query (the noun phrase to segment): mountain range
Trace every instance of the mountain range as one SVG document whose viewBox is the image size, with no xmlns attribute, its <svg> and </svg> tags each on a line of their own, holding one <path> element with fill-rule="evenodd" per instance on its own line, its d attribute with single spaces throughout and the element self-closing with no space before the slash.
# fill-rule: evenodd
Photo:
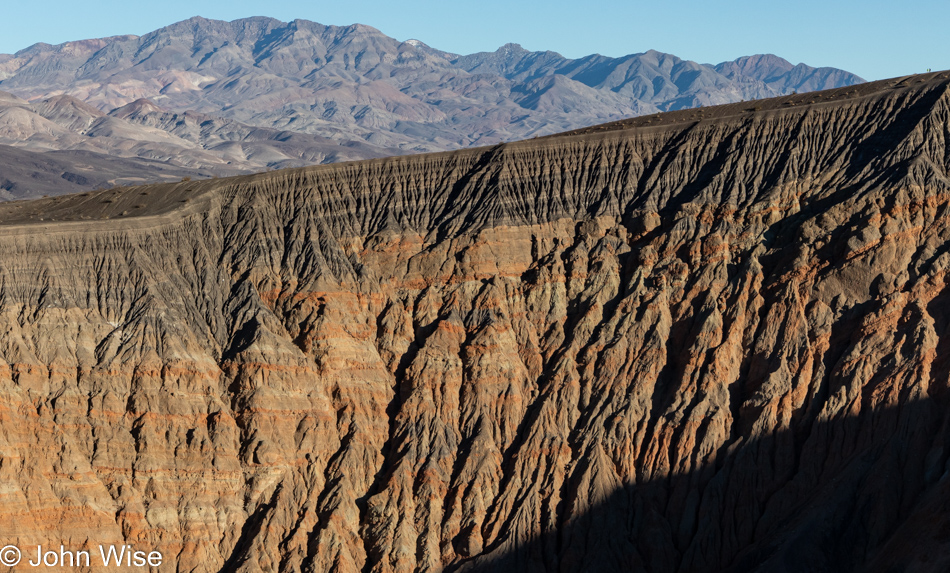
<svg viewBox="0 0 950 573">
<path fill-rule="evenodd" d="M 83 150 L 103 157 L 81 176 L 97 186 L 165 178 L 170 169 L 177 176 L 207 176 L 406 153 L 446 150 L 518 140 L 644 114 L 852 85 L 863 79 L 839 69 L 794 65 L 774 55 L 756 55 L 712 66 L 653 51 L 616 58 L 594 55 L 572 60 L 550 51 L 532 52 L 510 43 L 493 52 L 461 55 L 441 51 L 416 40 L 398 41 L 366 25 L 327 26 L 304 20 L 287 22 L 261 17 L 224 22 L 196 17 L 141 36 L 126 35 L 49 45 L 37 44 L 13 54 L 0 55 L 0 106 L 0 143 L 32 152 Z M 64 180 L 62 192 L 77 189 L 63 173 L 82 172 L 53 165 L 43 172 L 39 155 L 35 177 L 0 172 L 0 186 L 8 197 L 57 192 L 57 178 Z M 132 158 L 143 166 L 137 179 L 123 171 Z"/>
</svg>

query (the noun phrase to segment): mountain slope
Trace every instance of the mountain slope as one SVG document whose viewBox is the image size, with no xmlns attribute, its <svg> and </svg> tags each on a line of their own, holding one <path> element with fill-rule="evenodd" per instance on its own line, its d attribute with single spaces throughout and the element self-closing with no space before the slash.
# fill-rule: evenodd
<svg viewBox="0 0 950 573">
<path fill-rule="evenodd" d="M 760 99 L 797 91 L 806 92 L 856 85 L 864 80 L 850 73 L 832 68 L 813 68 L 804 64 L 794 65 L 772 54 L 746 57 L 714 66 L 698 64 L 652 50 L 645 53 L 616 58 L 594 55 L 576 60 L 567 59 L 554 52 L 530 52 L 515 44 L 507 44 L 494 53 L 481 53 L 456 57 L 454 64 L 472 73 L 494 73 L 515 81 L 522 82 L 541 77 L 562 76 L 599 90 L 612 92 L 655 105 L 658 109 L 667 110 L 726 103 L 743 99 Z"/>
<path fill-rule="evenodd" d="M 6 485 L 0 505 L 0 532 L 7 543 L 80 546 L 92 540 L 163 551 L 166 571 L 888 571 L 895 562 L 919 572 L 946 570 L 946 478 L 950 388 L 948 290 L 950 266 L 950 72 L 749 103 L 677 112 L 509 145 L 276 172 L 229 179 L 149 186 L 0 205 L 0 472 Z"/>
<path fill-rule="evenodd" d="M 170 165 L 166 162 L 146 159 L 117 157 L 81 150 L 39 152 L 0 144 L 0 165 L 4 166 L 0 174 L 0 201 L 19 200 L 58 195 L 111 187 L 120 182 L 145 184 L 157 181 L 174 181 L 183 178 L 208 178 L 218 175 L 210 171 L 178 165 Z"/>
<path fill-rule="evenodd" d="M 819 70 L 801 65 L 776 76 L 759 77 L 752 59 L 711 67 L 653 51 L 616 58 L 594 55 L 572 61 L 552 52 L 529 52 L 512 43 L 495 52 L 461 56 L 434 49 L 418 41 L 399 42 L 366 25 L 327 26 L 299 19 L 288 23 L 268 18 L 250 18 L 227 22 L 196 17 L 146 34 L 67 43 L 57 46 L 39 44 L 0 59 L 0 88 L 30 100 L 65 93 L 107 111 L 146 97 L 165 109 L 180 113 L 190 110 L 258 126 L 316 134 L 336 140 L 361 138 L 375 145 L 419 152 L 497 143 L 581 127 L 636 114 L 729 102 L 861 83 L 861 78 L 839 70 Z M 557 82 L 568 95 L 568 105 L 535 106 L 533 102 L 548 95 L 550 81 Z"/>
<path fill-rule="evenodd" d="M 141 99 L 106 113 L 65 94 L 32 103 L 0 91 L 0 146 L 18 147 L 21 151 L 5 150 L 5 157 L 19 156 L 23 160 L 3 163 L 0 169 L 0 199 L 19 199 L 81 191 L 101 187 L 179 180 L 183 177 L 211 177 L 399 154 L 399 150 L 376 147 L 361 140 L 334 140 L 314 135 L 249 126 L 235 121 L 191 112 L 175 113 L 164 110 L 147 100 Z"/>
</svg>

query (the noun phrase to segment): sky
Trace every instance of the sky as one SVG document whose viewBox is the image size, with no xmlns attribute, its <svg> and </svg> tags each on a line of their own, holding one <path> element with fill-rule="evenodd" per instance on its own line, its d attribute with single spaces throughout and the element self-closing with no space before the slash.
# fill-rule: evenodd
<svg viewBox="0 0 950 573">
<path fill-rule="evenodd" d="M 251 16 L 269 16 L 285 21 L 304 19 L 330 25 L 367 24 L 398 40 L 417 39 L 439 49 L 456 53 L 490 52 L 511 41 L 531 50 L 552 50 L 573 58 L 595 53 L 615 57 L 654 49 L 701 63 L 716 63 L 758 53 L 774 53 L 794 63 L 842 68 L 870 80 L 950 68 L 950 46 L 945 35 L 950 12 L 949 0 L 862 1 L 806 0 L 783 2 L 740 0 L 629 0 L 524 2 L 519 0 L 479 0 L 456 4 L 432 0 L 338 0 L 332 3 L 318 0 L 171 0 L 138 5 L 122 0 L 80 2 L 73 0 L 40 0 L 34 3 L 9 2 L 0 19 L 0 53 L 12 53 L 38 42 L 55 43 L 122 34 L 142 34 L 193 16 L 227 20 Z"/>
</svg>

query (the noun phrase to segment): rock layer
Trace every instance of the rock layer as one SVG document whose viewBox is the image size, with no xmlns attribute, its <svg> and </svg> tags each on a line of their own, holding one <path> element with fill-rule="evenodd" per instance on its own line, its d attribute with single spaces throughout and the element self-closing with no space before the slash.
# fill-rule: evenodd
<svg viewBox="0 0 950 573">
<path fill-rule="evenodd" d="M 481 149 L 290 170 L 247 177 L 124 189 L 0 206 L 0 469 L 0 540 L 23 546 L 120 542 L 164 552 L 166 571 L 748 571 L 945 570 L 948 561 L 940 507 L 947 505 L 950 263 L 950 75 L 943 73 L 801 96 L 656 116 L 570 134 Z"/>
</svg>

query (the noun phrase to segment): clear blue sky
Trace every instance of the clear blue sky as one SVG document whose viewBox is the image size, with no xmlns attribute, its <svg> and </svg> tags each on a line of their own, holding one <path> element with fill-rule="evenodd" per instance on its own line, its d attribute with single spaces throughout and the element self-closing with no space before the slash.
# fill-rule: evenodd
<svg viewBox="0 0 950 573">
<path fill-rule="evenodd" d="M 52 43 L 126 33 L 141 34 L 196 15 L 228 20 L 261 14 L 287 21 L 297 18 L 338 25 L 366 23 L 399 40 L 417 38 L 436 48 L 458 53 L 492 51 L 506 42 L 516 42 L 531 50 L 553 50 L 572 58 L 594 53 L 617 56 L 654 49 L 708 64 L 757 53 L 775 53 L 795 63 L 844 68 L 870 80 L 950 67 L 950 42 L 946 39 L 950 17 L 950 0 L 849 0 L 798 0 L 783 2 L 744 0 L 633 0 L 524 2 L 519 0 L 470 0 L 462 4 L 431 0 L 338 0 L 334 2 L 292 0 L 165 0 L 140 4 L 126 0 L 48 0 L 36 3 L 8 2 L 0 19 L 0 53 L 11 53 L 38 42 Z"/>
</svg>

